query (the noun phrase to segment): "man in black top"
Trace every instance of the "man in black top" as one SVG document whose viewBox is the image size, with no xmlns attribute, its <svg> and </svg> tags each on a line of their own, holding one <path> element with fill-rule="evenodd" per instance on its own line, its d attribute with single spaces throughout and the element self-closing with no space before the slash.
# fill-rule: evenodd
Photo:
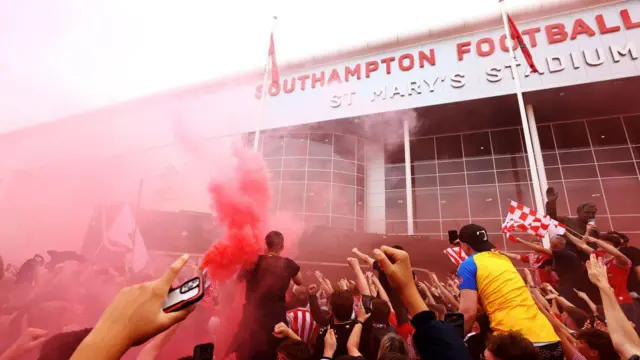
<svg viewBox="0 0 640 360">
<path fill-rule="evenodd" d="M 597 213 L 597 208 L 595 204 L 586 202 L 577 207 L 577 217 L 558 216 L 557 211 L 557 205 L 558 193 L 551 187 L 546 190 L 547 202 L 545 205 L 545 210 L 547 215 L 563 224 L 568 228 L 579 234 L 591 236 L 598 239 L 600 235 L 597 230 L 598 229 L 593 228 L 590 234 L 586 234 L 589 221 L 594 221 Z M 584 257 L 582 252 L 578 251 L 573 242 L 567 242 L 566 247 L 572 251 L 576 252 L 580 256 L 582 261 L 586 261 L 588 256 Z"/>
<path fill-rule="evenodd" d="M 333 292 L 330 296 L 330 313 L 325 312 L 319 307 L 317 296 L 317 287 L 311 285 L 309 290 L 310 294 L 309 301 L 311 315 L 320 328 L 316 341 L 314 354 L 316 359 L 320 359 L 323 355 L 325 342 L 325 337 L 329 329 L 334 330 L 337 340 L 337 346 L 334 355 L 334 359 L 347 354 L 347 342 L 357 320 L 352 320 L 353 308 L 354 301 L 352 293 L 347 290 L 341 290 Z"/>
<path fill-rule="evenodd" d="M 585 292 L 594 303 L 601 304 L 601 299 L 598 289 L 590 282 L 583 263 L 578 255 L 568 247 L 568 243 L 564 237 L 559 236 L 555 236 L 550 239 L 550 248 L 546 249 L 540 245 L 525 241 L 519 238 L 515 239 L 520 243 L 539 253 L 545 254 L 552 257 L 555 271 L 559 279 L 559 285 L 558 290 L 560 295 L 576 306 L 585 311 L 591 311 L 585 301 L 578 297 L 574 289 Z"/>
<path fill-rule="evenodd" d="M 267 250 L 266 254 L 259 256 L 255 264 L 242 270 L 237 279 L 246 281 L 246 299 L 243 311 L 243 316 L 233 344 L 231 350 L 236 351 L 238 360 L 257 359 L 275 359 L 277 348 L 280 340 L 272 335 L 275 325 L 281 322 L 286 323 L 286 293 L 292 280 L 297 285 L 302 285 L 302 278 L 299 265 L 292 260 L 280 256 L 284 246 L 284 237 L 279 231 L 270 231 L 265 238 Z"/>
</svg>

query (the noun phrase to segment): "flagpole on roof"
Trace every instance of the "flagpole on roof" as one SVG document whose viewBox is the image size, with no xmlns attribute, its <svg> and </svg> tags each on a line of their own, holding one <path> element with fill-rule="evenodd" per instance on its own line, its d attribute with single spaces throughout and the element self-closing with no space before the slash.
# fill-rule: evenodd
<svg viewBox="0 0 640 360">
<path fill-rule="evenodd" d="M 256 127 L 253 147 L 256 152 L 258 151 L 259 143 L 259 138 L 261 130 L 262 120 L 264 116 L 264 105 L 265 99 L 268 94 L 268 90 L 269 74 L 272 69 L 273 63 L 271 60 L 272 56 L 272 48 L 274 45 L 273 39 L 273 35 L 277 19 L 277 17 L 273 16 L 271 27 L 270 36 L 270 46 L 267 55 L 265 64 L 261 95 L 260 102 L 260 111 L 257 122 Z"/>
<path fill-rule="evenodd" d="M 504 5 L 504 0 L 499 0 L 500 4 L 507 45 L 511 59 L 511 69 L 513 73 L 522 125 L 524 134 L 524 137 L 529 165 L 529 169 L 533 188 L 536 210 L 541 213 L 544 213 L 544 206 L 537 169 L 533 148 L 530 131 L 525 108 L 517 65 L 513 47 L 513 42 L 511 33 L 508 25 L 507 16 Z M 545 247 L 548 247 L 548 236 L 546 239 Z"/>
</svg>

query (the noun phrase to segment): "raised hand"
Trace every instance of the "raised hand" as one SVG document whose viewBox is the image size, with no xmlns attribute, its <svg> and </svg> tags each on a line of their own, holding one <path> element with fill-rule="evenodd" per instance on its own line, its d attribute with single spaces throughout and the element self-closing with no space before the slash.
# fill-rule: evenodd
<svg viewBox="0 0 640 360">
<path fill-rule="evenodd" d="M 315 284 L 311 284 L 310 286 L 309 284 L 308 291 L 310 296 L 316 296 L 318 293 L 319 289 L 317 285 Z"/>
<path fill-rule="evenodd" d="M 361 252 L 356 248 L 353 248 L 352 251 L 359 259 L 365 262 L 370 266 L 372 267 L 374 263 L 374 259 L 367 255 Z"/>
<path fill-rule="evenodd" d="M 601 289 L 610 287 L 607 274 L 606 268 L 597 257 L 593 252 L 590 256 L 590 260 L 586 264 L 587 269 L 589 278 L 594 285 Z"/>
<path fill-rule="evenodd" d="M 390 283 L 393 287 L 398 289 L 405 288 L 409 286 L 413 286 L 413 275 L 409 255 L 404 251 L 392 248 L 387 246 L 384 246 L 379 249 L 374 250 L 374 257 L 379 264 L 382 270 L 387 276 Z"/>
</svg>

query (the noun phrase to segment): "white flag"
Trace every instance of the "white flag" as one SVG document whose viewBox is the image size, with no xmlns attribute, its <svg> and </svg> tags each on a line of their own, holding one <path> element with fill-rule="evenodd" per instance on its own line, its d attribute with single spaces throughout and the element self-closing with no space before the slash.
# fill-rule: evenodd
<svg viewBox="0 0 640 360">
<path fill-rule="evenodd" d="M 107 240 L 113 245 L 125 248 L 132 252 L 132 267 L 135 273 L 141 270 L 147 265 L 149 258 L 146 246 L 139 230 L 135 225 L 135 219 L 132 211 L 129 205 L 127 203 L 122 209 L 109 229 L 107 233 Z M 134 226 L 136 228 L 135 239 L 135 243 L 133 240 L 133 236 Z"/>
</svg>

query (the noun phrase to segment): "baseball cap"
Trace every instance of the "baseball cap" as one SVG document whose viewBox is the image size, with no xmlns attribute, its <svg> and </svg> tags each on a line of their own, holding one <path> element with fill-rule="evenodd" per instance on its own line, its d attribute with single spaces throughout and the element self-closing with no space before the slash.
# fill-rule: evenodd
<svg viewBox="0 0 640 360">
<path fill-rule="evenodd" d="M 488 235 L 486 229 L 479 225 L 473 224 L 469 224 L 462 227 L 459 232 L 458 236 L 460 242 L 468 244 L 473 250 L 477 252 L 490 251 L 496 247 L 488 240 Z"/>
</svg>

